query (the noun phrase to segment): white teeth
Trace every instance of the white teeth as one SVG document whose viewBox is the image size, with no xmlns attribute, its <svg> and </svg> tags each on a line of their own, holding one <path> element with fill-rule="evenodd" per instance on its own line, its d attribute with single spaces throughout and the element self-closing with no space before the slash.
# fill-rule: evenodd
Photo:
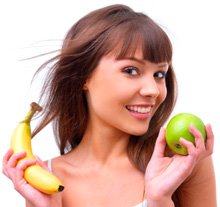
<svg viewBox="0 0 220 207">
<path fill-rule="evenodd" d="M 149 107 L 145 107 L 131 106 L 127 106 L 128 109 L 135 112 L 142 113 L 146 113 L 150 112 L 151 108 L 149 105 Z"/>
</svg>

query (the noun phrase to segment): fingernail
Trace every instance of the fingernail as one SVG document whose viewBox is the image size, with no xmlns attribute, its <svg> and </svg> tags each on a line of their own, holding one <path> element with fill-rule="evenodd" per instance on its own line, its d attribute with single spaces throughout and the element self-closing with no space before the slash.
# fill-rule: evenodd
<svg viewBox="0 0 220 207">
<path fill-rule="evenodd" d="M 180 137 L 179 141 L 181 142 L 186 140 L 182 137 Z"/>
</svg>

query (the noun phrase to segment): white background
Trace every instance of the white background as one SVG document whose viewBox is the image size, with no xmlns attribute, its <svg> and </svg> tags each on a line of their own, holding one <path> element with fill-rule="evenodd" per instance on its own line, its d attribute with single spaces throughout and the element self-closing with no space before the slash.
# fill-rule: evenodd
<svg viewBox="0 0 220 207">
<path fill-rule="evenodd" d="M 30 0 L 8 0 L 0 3 L 0 113 L 0 154 L 1 160 L 3 155 L 9 147 L 10 136 L 14 128 L 28 110 L 30 102 L 37 101 L 40 85 L 40 77 L 31 85 L 32 77 L 38 66 L 51 56 L 48 56 L 25 61 L 20 60 L 59 48 L 62 39 L 72 24 L 81 17 L 93 9 L 111 4 L 118 3 L 126 4 L 136 10 L 147 14 L 162 26 L 170 37 L 174 48 L 174 56 L 173 60 L 179 85 L 179 98 L 175 109 L 173 113 L 184 112 L 191 112 L 201 117 L 205 123 L 209 122 L 212 124 L 215 135 L 215 148 L 213 157 L 214 159 L 217 183 L 218 201 L 220 204 L 220 170 L 218 161 L 220 141 L 220 134 L 219 130 L 220 116 L 219 112 L 220 102 L 219 95 L 220 83 L 219 66 L 220 34 L 219 25 L 220 13 L 219 11 L 220 7 L 217 0 L 186 0 L 182 1 L 170 0 L 141 0 L 137 1 L 121 0 L 122 1 L 108 0 L 73 1 L 67 0 L 40 0 L 36 1 Z M 33 151 L 37 154 L 44 160 L 59 155 L 53 136 L 50 125 L 34 138 L 33 143 Z M 2 174 L 0 174 L 0 203 L 8 207 L 20 206 L 24 206 L 23 198 L 14 190 L 11 182 Z"/>
</svg>

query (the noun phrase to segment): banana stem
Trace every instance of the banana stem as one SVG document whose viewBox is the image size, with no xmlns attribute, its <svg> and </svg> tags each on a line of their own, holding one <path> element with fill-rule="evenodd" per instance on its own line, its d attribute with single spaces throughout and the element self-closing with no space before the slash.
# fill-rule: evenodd
<svg viewBox="0 0 220 207">
<path fill-rule="evenodd" d="M 25 118 L 22 122 L 27 122 L 28 124 L 31 120 L 33 116 L 37 111 L 41 111 L 42 109 L 42 107 L 36 103 L 34 102 L 33 101 L 30 105 L 31 108 L 30 109 Z"/>
</svg>

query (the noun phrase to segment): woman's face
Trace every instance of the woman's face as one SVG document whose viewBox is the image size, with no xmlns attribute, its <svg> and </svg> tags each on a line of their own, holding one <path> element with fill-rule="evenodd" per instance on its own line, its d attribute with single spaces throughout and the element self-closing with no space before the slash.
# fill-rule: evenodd
<svg viewBox="0 0 220 207">
<path fill-rule="evenodd" d="M 142 53 L 140 50 L 135 53 L 134 57 L 116 60 L 114 55 L 112 54 L 105 56 L 101 59 L 98 65 L 90 77 L 85 83 L 84 87 L 87 99 L 89 111 L 89 123 L 96 127 L 107 127 L 112 130 L 116 130 L 131 135 L 143 135 L 148 129 L 150 120 L 160 105 L 164 100 L 167 94 L 165 78 L 168 68 L 168 63 L 162 63 L 157 64 L 144 60 Z"/>
</svg>

